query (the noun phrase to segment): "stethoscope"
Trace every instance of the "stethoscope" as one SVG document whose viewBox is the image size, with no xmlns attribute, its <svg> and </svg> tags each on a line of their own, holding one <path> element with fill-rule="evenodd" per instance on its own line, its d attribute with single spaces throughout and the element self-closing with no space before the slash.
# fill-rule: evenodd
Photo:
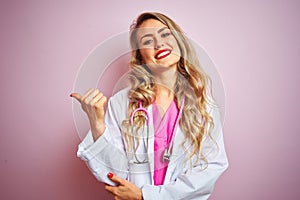
<svg viewBox="0 0 300 200">
<path fill-rule="evenodd" d="M 162 158 L 162 161 L 165 162 L 169 162 L 171 157 L 172 153 L 173 146 L 175 133 L 179 123 L 180 117 L 182 114 L 184 104 L 185 100 L 185 97 L 183 96 L 181 103 L 180 109 L 176 118 L 174 127 L 172 131 L 172 135 L 168 146 L 164 151 Z M 139 102 L 139 107 L 134 110 L 131 115 L 130 120 L 131 130 L 133 134 L 134 123 L 134 119 L 136 112 L 140 111 L 145 113 L 146 115 L 145 117 L 146 119 L 147 130 L 146 143 L 144 139 L 143 138 L 143 142 L 146 148 L 146 152 L 148 152 L 149 144 L 149 133 L 150 119 L 150 115 L 147 109 L 145 109 L 142 105 L 142 101 Z M 136 154 L 136 152 L 134 152 L 135 161 L 132 162 L 135 164 L 144 164 L 149 162 L 148 156 L 141 161 L 142 160 L 139 160 Z M 133 135 L 133 149 L 136 150 L 135 143 L 135 138 Z"/>
<path fill-rule="evenodd" d="M 146 108 L 145 110 L 145 108 L 142 107 L 142 101 L 139 102 L 139 107 L 135 109 L 132 113 L 130 118 L 131 132 L 133 134 L 134 125 L 134 121 L 135 113 L 139 111 L 141 111 L 145 113 L 146 115 L 147 132 L 146 141 L 147 139 L 146 144 L 144 138 L 143 141 L 147 151 L 148 153 L 149 139 L 149 129 L 150 121 L 149 119 L 150 115 Z M 133 161 L 134 164 L 141 164 L 148 163 L 148 156 L 142 161 L 141 161 L 138 159 L 135 150 L 136 152 L 135 141 L 135 136 L 133 136 L 133 142 L 134 156 L 136 161 Z M 143 116 L 142 114 L 141 116 Z"/>
</svg>

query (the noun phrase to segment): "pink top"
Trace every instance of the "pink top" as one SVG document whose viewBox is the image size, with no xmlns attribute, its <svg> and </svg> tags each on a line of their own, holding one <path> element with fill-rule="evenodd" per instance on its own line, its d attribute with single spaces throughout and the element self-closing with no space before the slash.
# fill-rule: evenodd
<svg viewBox="0 0 300 200">
<path fill-rule="evenodd" d="M 164 182 L 164 180 L 168 165 L 168 162 L 162 162 L 162 158 L 164 151 L 168 146 L 172 137 L 172 133 L 175 125 L 179 110 L 178 109 L 174 100 L 170 105 L 163 118 L 161 116 L 157 106 L 154 102 L 153 105 L 153 113 L 154 133 L 155 131 L 154 138 L 154 152 L 155 150 L 154 159 L 154 175 L 153 177 L 154 181 L 154 185 L 162 185 Z"/>
</svg>

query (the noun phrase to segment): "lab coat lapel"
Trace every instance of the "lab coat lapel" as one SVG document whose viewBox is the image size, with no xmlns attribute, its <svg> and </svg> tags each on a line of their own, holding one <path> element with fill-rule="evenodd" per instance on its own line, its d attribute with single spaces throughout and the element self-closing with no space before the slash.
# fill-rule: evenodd
<svg viewBox="0 0 300 200">
<path fill-rule="evenodd" d="M 151 172 L 151 181 L 152 185 L 154 183 L 153 179 L 154 171 L 154 131 L 153 118 L 153 114 L 152 110 L 153 108 L 151 104 L 147 109 L 149 114 L 149 119 L 148 119 L 150 123 L 149 128 L 149 142 L 148 153 L 147 151 L 149 158 L 148 156 Z"/>
<path fill-rule="evenodd" d="M 173 146 L 172 151 L 172 152 L 168 166 L 165 178 L 164 183 L 168 183 L 171 180 L 175 170 L 178 163 L 178 159 L 180 159 L 184 154 L 183 148 L 181 146 L 182 142 L 184 139 L 184 135 L 182 131 L 179 126 L 178 127 L 175 133 Z"/>
</svg>

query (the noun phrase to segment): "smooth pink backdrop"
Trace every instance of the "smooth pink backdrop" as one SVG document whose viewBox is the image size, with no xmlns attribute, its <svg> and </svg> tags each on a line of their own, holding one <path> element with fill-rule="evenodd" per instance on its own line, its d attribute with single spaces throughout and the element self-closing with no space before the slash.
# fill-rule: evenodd
<svg viewBox="0 0 300 200">
<path fill-rule="evenodd" d="M 178 22 L 188 35 L 203 46 L 214 62 L 222 77 L 226 92 L 226 110 L 224 134 L 230 165 L 228 170 L 219 180 L 211 199 L 215 200 L 234 199 L 253 200 L 278 199 L 300 199 L 299 151 L 300 131 L 299 125 L 300 69 L 300 11 L 300 2 L 291 0 L 255 1 L 200 1 L 194 0 L 184 1 L 164 0 L 144 1 L 136 0 L 118 1 L 114 0 L 106 1 L 53 0 L 49 1 L 0 1 L 0 67 L 1 120 L 0 151 L 0 199 L 10 200 L 15 199 L 70 199 L 74 200 L 87 199 L 111 199 L 103 189 L 103 185 L 97 182 L 83 162 L 76 158 L 77 145 L 80 141 L 73 120 L 72 101 L 68 96 L 72 91 L 77 72 L 82 62 L 96 45 L 113 35 L 127 30 L 132 20 L 143 11 L 157 11 L 165 13 Z"/>
</svg>

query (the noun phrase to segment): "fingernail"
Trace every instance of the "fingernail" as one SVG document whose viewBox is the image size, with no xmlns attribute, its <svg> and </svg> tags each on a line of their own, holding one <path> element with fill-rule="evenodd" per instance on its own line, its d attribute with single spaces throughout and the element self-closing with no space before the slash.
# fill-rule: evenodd
<svg viewBox="0 0 300 200">
<path fill-rule="evenodd" d="M 70 97 L 72 97 L 72 93 L 71 92 Z"/>
<path fill-rule="evenodd" d="M 106 175 L 111 179 L 112 178 L 114 174 L 110 172 Z"/>
</svg>

